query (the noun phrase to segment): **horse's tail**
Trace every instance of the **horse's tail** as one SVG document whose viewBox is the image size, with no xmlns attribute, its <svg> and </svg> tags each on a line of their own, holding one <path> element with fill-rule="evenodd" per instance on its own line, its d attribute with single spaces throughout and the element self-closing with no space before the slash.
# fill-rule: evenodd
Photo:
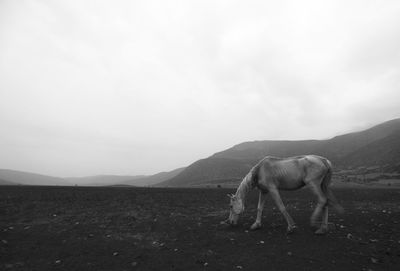
<svg viewBox="0 0 400 271">
<path fill-rule="evenodd" d="M 326 159 L 322 159 L 322 161 L 326 167 L 327 171 L 321 183 L 321 189 L 327 198 L 327 203 L 328 205 L 333 207 L 337 212 L 341 214 L 345 212 L 343 208 L 338 202 L 336 198 L 330 189 L 329 186 L 331 182 L 332 176 L 332 165 L 330 161 Z"/>
</svg>

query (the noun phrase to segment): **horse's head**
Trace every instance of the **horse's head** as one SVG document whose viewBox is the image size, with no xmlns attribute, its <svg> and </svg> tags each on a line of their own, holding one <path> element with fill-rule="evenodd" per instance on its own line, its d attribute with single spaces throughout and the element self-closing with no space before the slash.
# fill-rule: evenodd
<svg viewBox="0 0 400 271">
<path fill-rule="evenodd" d="M 240 214 L 244 211 L 244 205 L 242 199 L 241 199 L 234 195 L 229 195 L 228 193 L 228 195 L 230 199 L 230 214 L 227 222 L 232 225 L 236 225 Z"/>
</svg>

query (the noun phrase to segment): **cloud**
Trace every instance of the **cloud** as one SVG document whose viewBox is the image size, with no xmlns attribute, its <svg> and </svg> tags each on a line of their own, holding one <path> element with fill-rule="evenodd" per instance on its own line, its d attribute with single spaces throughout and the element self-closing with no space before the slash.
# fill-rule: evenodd
<svg viewBox="0 0 400 271">
<path fill-rule="evenodd" d="M 105 173 L 124 174 L 147 174 L 179 167 L 241 142 L 249 140 L 325 138 L 371 125 L 399 116 L 399 84 L 400 6 L 397 1 L 278 1 L 166 1 L 98 1 L 94 3 L 78 1 L 31 1 L 27 2 L 1 1 L 0 8 L 0 116 L 3 167 L 42 172 L 57 175 L 84 175 Z"/>
</svg>

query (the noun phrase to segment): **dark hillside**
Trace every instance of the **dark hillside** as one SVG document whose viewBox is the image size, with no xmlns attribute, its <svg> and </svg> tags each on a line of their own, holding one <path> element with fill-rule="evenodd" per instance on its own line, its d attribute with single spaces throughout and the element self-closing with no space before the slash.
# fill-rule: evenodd
<svg viewBox="0 0 400 271">
<path fill-rule="evenodd" d="M 375 141 L 359 149 L 344 157 L 342 165 L 363 166 L 400 166 L 400 131 L 396 131 L 390 135 L 381 139 Z"/>
<path fill-rule="evenodd" d="M 211 157 L 223 158 L 236 159 L 255 161 L 259 160 L 267 155 L 277 156 L 282 157 L 300 155 L 305 153 L 309 153 L 310 150 L 316 149 L 323 144 L 323 141 L 314 140 L 298 141 L 277 141 L 267 140 L 265 141 L 261 141 L 247 142 L 239 144 L 231 148 L 221 152 L 215 154 Z"/>
<path fill-rule="evenodd" d="M 226 179 L 237 178 L 237 176 L 242 176 L 246 174 L 252 167 L 253 163 L 242 160 L 221 158 L 206 158 L 198 161 L 186 168 L 183 172 L 179 174 L 175 177 L 165 182 L 161 183 L 163 187 L 164 186 L 188 186 L 198 184 L 200 180 L 213 180 Z"/>
<path fill-rule="evenodd" d="M 216 153 L 208 158 L 200 160 L 192 164 L 175 177 L 165 182 L 158 184 L 162 186 L 180 186 L 199 185 L 203 183 L 208 183 L 220 180 L 241 179 L 256 162 L 268 155 L 272 156 L 285 157 L 307 154 L 316 154 L 326 157 L 332 161 L 337 168 L 343 168 L 373 165 L 385 165 L 395 169 L 400 162 L 400 119 L 395 119 L 362 131 L 338 136 L 328 140 L 277 141 L 269 140 L 263 141 L 245 142 L 234 146 L 224 151 Z"/>
</svg>

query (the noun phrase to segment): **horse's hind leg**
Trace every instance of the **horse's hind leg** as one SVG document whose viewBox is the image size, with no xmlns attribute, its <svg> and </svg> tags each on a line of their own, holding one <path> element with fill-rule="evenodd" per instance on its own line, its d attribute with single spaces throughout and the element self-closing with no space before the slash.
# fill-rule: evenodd
<svg viewBox="0 0 400 271">
<path fill-rule="evenodd" d="M 318 202 L 316 207 L 312 215 L 310 220 L 311 224 L 312 227 L 316 227 L 319 223 L 317 221 L 323 210 L 323 220 L 319 228 L 316 232 L 317 234 L 321 234 L 326 232 L 327 231 L 328 219 L 327 198 L 324 194 L 319 186 L 313 182 L 309 182 L 309 185 L 314 193 L 316 194 L 318 198 Z M 325 224 L 326 222 L 326 226 L 325 228 Z"/>
<path fill-rule="evenodd" d="M 250 228 L 251 230 L 255 230 L 261 228 L 262 213 L 264 208 L 265 200 L 266 202 L 267 193 L 260 191 L 259 194 L 259 200 L 257 210 L 257 216 L 256 220 Z"/>
<path fill-rule="evenodd" d="M 281 212 L 285 218 L 288 224 L 287 231 L 288 233 L 292 233 L 295 229 L 296 228 L 295 224 L 293 220 L 286 210 L 286 208 L 283 203 L 279 194 L 278 190 L 275 188 L 271 189 L 269 191 L 278 208 Z"/>
<path fill-rule="evenodd" d="M 328 232 L 328 205 L 325 205 L 323 212 L 322 218 L 322 222 L 320 228 L 314 233 L 320 235 L 324 234 Z"/>
</svg>

